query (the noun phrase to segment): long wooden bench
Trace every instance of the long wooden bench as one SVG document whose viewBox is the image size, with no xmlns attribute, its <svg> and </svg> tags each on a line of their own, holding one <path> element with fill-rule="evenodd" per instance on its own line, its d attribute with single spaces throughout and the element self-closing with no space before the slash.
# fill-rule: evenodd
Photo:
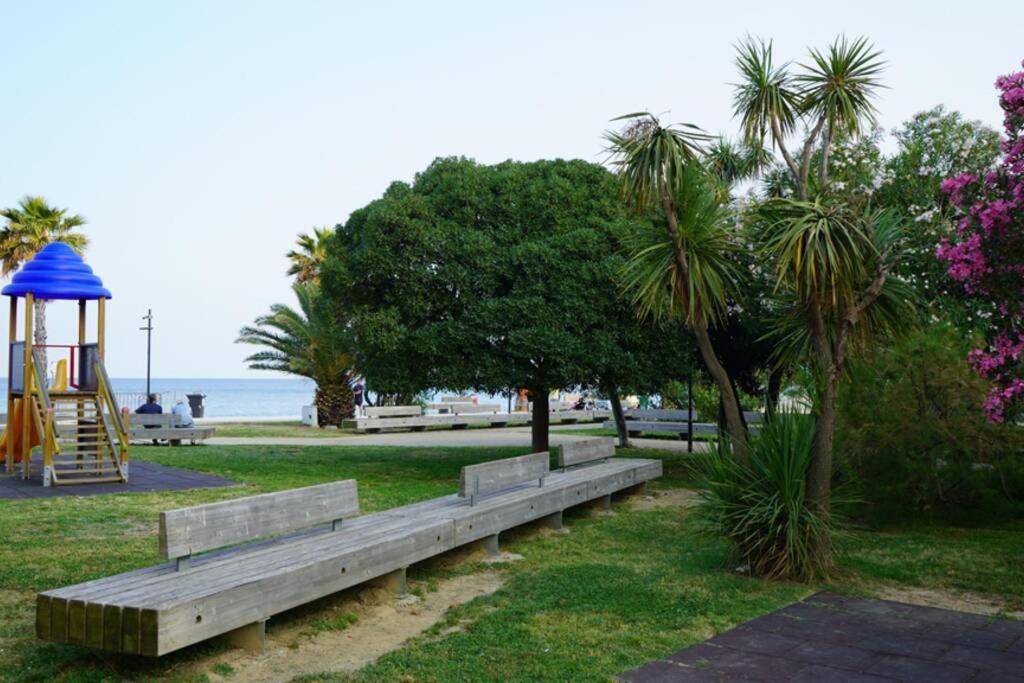
<svg viewBox="0 0 1024 683">
<path fill-rule="evenodd" d="M 267 620 L 273 615 L 350 587 L 373 581 L 403 592 L 405 572 L 410 565 L 468 543 L 480 543 L 490 552 L 497 552 L 499 533 L 538 519 L 560 527 L 563 511 L 576 505 L 605 499 L 615 492 L 635 488 L 662 474 L 660 460 L 610 459 L 608 447 L 566 445 L 569 466 L 551 473 L 546 453 L 469 466 L 462 471 L 459 493 L 359 517 L 356 482 L 349 480 L 170 511 L 160 514 L 160 546 L 162 564 L 38 594 L 36 626 L 38 638 L 116 652 L 158 656 L 225 633 L 235 644 L 261 650 Z"/>
<path fill-rule="evenodd" d="M 463 429 L 473 426 L 489 426 L 498 427 L 528 425 L 532 420 L 532 414 L 523 412 L 515 413 L 458 413 L 450 412 L 445 414 L 387 418 L 357 418 L 344 421 L 342 426 L 358 432 L 375 433 L 389 431 L 423 431 L 431 427 L 454 429 Z M 593 410 L 589 411 L 551 411 L 549 420 L 551 424 L 566 424 L 603 420 L 611 415 L 611 411 Z"/>
<path fill-rule="evenodd" d="M 408 417 L 419 416 L 423 414 L 423 410 L 419 405 L 413 406 L 368 406 L 364 408 L 364 413 L 367 418 L 384 417 Z"/>
<path fill-rule="evenodd" d="M 209 426 L 200 426 L 194 425 L 187 427 L 180 426 L 180 416 L 173 413 L 161 414 L 131 414 L 129 420 L 129 436 L 132 441 L 154 440 L 165 441 L 175 447 L 185 440 L 193 444 L 213 436 L 216 428 Z"/>
</svg>

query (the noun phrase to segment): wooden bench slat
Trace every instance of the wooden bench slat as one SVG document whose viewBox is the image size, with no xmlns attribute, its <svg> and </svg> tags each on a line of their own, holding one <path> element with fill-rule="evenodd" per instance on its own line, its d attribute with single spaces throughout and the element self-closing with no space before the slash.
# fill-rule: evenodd
<svg viewBox="0 0 1024 683">
<path fill-rule="evenodd" d="M 166 559 L 181 557 L 261 537 L 300 529 L 358 514 L 358 496 L 354 479 L 337 482 L 162 512 L 160 516 L 160 555 Z"/>
<path fill-rule="evenodd" d="M 464 497 L 485 495 L 528 481 L 538 481 L 547 476 L 550 468 L 549 453 L 543 452 L 467 466 L 461 469 L 459 495 Z"/>
<path fill-rule="evenodd" d="M 558 465 L 563 468 L 614 457 L 615 453 L 615 443 L 613 439 L 598 438 L 589 440 L 564 443 L 558 446 Z"/>
<path fill-rule="evenodd" d="M 365 417 L 409 417 L 422 415 L 422 406 L 414 405 L 416 406 L 368 406 L 364 408 Z"/>
</svg>

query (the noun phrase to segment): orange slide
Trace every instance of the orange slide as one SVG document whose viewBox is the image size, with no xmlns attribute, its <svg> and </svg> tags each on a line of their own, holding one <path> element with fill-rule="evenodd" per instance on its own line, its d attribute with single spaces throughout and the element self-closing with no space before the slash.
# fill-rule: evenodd
<svg viewBox="0 0 1024 683">
<path fill-rule="evenodd" d="M 14 404 L 13 419 L 8 420 L 8 424 L 0 438 L 0 460 L 2 460 L 7 448 L 7 443 L 13 428 L 14 458 L 15 462 L 20 462 L 21 458 L 21 449 L 23 434 L 22 424 L 23 414 L 23 399 L 15 399 Z M 33 420 L 30 424 L 30 448 L 37 446 L 42 442 Z"/>
</svg>

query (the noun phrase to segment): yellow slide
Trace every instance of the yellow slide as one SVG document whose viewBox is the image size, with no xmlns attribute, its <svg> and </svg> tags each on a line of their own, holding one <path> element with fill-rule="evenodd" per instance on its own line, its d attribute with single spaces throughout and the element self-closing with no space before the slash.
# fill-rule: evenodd
<svg viewBox="0 0 1024 683">
<path fill-rule="evenodd" d="M 0 459 L 2 459 L 2 454 L 6 454 L 7 442 L 13 430 L 14 456 L 15 462 L 20 462 L 21 458 L 21 447 L 23 435 L 22 422 L 24 416 L 23 404 L 25 402 L 21 399 L 15 399 L 12 419 L 9 419 L 6 427 L 2 435 L 0 435 Z M 37 446 L 42 442 L 33 420 L 30 424 L 30 448 Z"/>
<path fill-rule="evenodd" d="M 48 390 L 52 392 L 66 392 L 68 389 L 67 363 L 66 359 L 59 359 L 55 369 L 53 385 Z"/>
</svg>

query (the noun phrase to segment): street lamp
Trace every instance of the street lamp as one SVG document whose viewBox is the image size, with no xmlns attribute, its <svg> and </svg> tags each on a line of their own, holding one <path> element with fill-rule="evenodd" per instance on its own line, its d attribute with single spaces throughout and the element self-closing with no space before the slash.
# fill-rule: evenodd
<svg viewBox="0 0 1024 683">
<path fill-rule="evenodd" d="M 147 331 L 147 359 L 146 382 L 146 391 L 147 401 L 150 394 L 151 356 L 151 340 L 153 327 L 152 324 L 152 310 L 147 308 L 147 315 L 141 318 L 146 321 L 147 325 L 138 329 Z"/>
</svg>

